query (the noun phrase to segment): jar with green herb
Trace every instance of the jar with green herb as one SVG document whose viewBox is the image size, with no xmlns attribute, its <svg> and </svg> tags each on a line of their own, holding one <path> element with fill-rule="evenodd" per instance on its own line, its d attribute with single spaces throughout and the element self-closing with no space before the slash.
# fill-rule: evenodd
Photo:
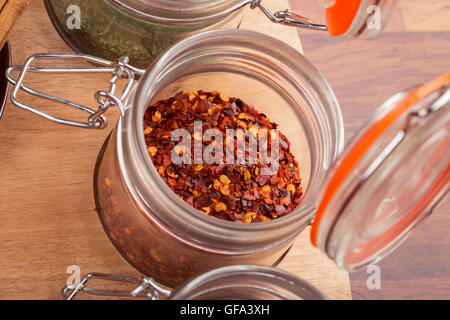
<svg viewBox="0 0 450 320">
<path fill-rule="evenodd" d="M 242 0 L 186 0 L 182 1 L 166 0 L 45 0 L 46 8 L 57 30 L 67 43 L 76 51 L 104 58 L 110 60 L 126 55 L 130 58 L 131 63 L 139 67 L 146 67 L 163 51 L 174 43 L 195 33 L 211 29 L 238 27 L 242 17 Z"/>
</svg>

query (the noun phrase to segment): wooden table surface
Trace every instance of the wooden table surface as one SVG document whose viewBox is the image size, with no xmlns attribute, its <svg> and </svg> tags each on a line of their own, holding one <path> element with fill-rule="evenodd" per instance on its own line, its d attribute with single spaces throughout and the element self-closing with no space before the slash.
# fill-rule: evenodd
<svg viewBox="0 0 450 320">
<path fill-rule="evenodd" d="M 347 138 L 351 138 L 377 107 L 395 93 L 432 79 L 442 74 L 450 72 L 450 1 L 434 0 L 399 0 L 394 14 L 387 28 L 380 37 L 373 41 L 366 41 L 327 37 L 320 33 L 303 30 L 299 31 L 305 55 L 324 75 L 330 83 L 340 103 L 344 118 Z M 450 299 L 450 197 L 447 197 L 431 217 L 417 229 L 405 243 L 391 255 L 378 264 L 381 271 L 381 290 L 369 290 L 366 284 L 369 274 L 364 270 L 350 275 L 353 299 Z M 290 3 L 295 11 L 311 17 L 316 21 L 323 22 L 323 13 L 314 0 L 302 1 L 291 0 Z"/>
<path fill-rule="evenodd" d="M 107 239 L 96 214 L 92 188 L 92 177 L 97 154 L 110 130 L 94 131 L 66 127 L 47 121 L 14 106 L 9 101 L 0 124 L 0 253 L 0 299 L 60 299 L 60 290 L 69 276 L 66 272 L 69 266 L 78 265 L 82 273 L 99 272 L 138 276 L 137 272 L 124 260 Z M 349 278 L 347 273 L 339 269 L 323 254 L 309 243 L 309 230 L 305 230 L 299 238 L 294 247 L 280 266 L 310 282 L 332 299 L 351 299 Z M 28 56 L 40 52 L 71 52 L 52 27 L 44 9 L 43 2 L 33 0 L 24 15 L 17 23 L 10 38 L 14 64 L 22 64 Z M 87 105 L 92 105 L 94 92 L 102 88 L 98 85 L 106 82 L 107 77 L 100 74 L 80 77 L 58 76 L 30 76 L 26 82 L 37 89 L 48 90 L 54 94 L 73 99 Z M 247 12 L 242 28 L 257 30 L 280 38 L 301 50 L 300 39 L 296 30 L 270 24 L 259 12 Z M 26 102 L 45 106 L 45 110 L 53 112 L 58 116 L 71 117 L 77 116 L 65 108 L 57 105 L 26 97 Z M 272 7 L 284 9 L 288 6 L 287 0 L 265 1 Z M 117 112 L 113 111 L 108 114 L 110 124 L 117 122 Z"/>
<path fill-rule="evenodd" d="M 92 173 L 98 151 L 109 131 L 89 131 L 64 127 L 46 121 L 19 109 L 8 103 L 0 125 L 0 250 L 0 299 L 59 299 L 59 290 L 67 280 L 66 268 L 72 265 L 80 266 L 82 273 L 94 271 L 134 275 L 138 274 L 115 250 L 106 237 L 98 220 L 92 194 Z M 324 33 L 283 28 L 267 23 L 264 18 L 253 13 L 246 17 L 243 28 L 253 29 L 280 37 L 301 51 L 302 45 L 305 54 L 330 82 L 340 102 L 349 139 L 381 103 L 396 92 L 428 80 L 450 70 L 450 3 L 443 1 L 400 0 L 391 22 L 381 37 L 374 41 L 363 41 L 329 37 Z M 366 283 L 368 275 L 365 270 L 350 275 L 337 269 L 329 259 L 308 244 L 308 230 L 302 234 L 294 248 L 280 267 L 298 275 L 315 285 L 331 298 L 342 299 L 374 299 L 401 299 L 405 298 L 450 299 L 450 236 L 450 202 L 448 198 L 427 221 L 393 254 L 379 264 L 381 271 L 381 290 L 368 290 Z M 14 64 L 23 63 L 28 56 L 37 52 L 71 52 L 58 36 L 49 22 L 41 1 L 33 0 L 31 6 L 17 24 L 11 36 Z M 28 83 L 43 89 L 52 88 L 52 92 L 91 105 L 92 95 L 107 77 L 97 75 L 73 80 L 65 77 L 42 79 L 31 77 Z M 314 0 L 297 1 L 289 0 L 291 7 L 297 12 L 308 15 L 317 21 L 323 21 L 323 13 Z M 73 116 L 66 109 L 47 103 L 48 109 L 61 116 Z M 284 0 L 270 2 L 273 8 L 288 6 Z M 116 122 L 116 115 L 109 116 L 110 123 Z"/>
</svg>

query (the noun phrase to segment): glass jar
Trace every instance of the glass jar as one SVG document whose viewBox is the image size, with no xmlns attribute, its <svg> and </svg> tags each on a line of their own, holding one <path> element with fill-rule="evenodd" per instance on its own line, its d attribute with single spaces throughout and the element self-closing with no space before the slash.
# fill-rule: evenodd
<svg viewBox="0 0 450 320">
<path fill-rule="evenodd" d="M 273 13 L 264 5 L 263 0 L 195 0 L 183 1 L 161 0 L 45 0 L 47 10 L 52 21 L 62 38 L 76 51 L 111 60 L 127 55 L 133 65 L 144 68 L 166 49 L 180 40 L 199 32 L 223 28 L 239 28 L 244 8 L 259 8 L 271 22 L 291 26 L 329 32 L 333 36 L 340 35 L 365 39 L 372 39 L 379 35 L 389 20 L 396 4 L 396 0 L 340 0 L 328 1 L 324 3 L 327 25 L 316 24 L 309 19 L 284 9 Z"/>
<path fill-rule="evenodd" d="M 62 291 L 62 297 L 66 300 L 72 300 L 82 291 L 88 294 L 100 296 L 143 297 L 151 299 L 188 300 L 327 300 L 326 296 L 310 284 L 300 278 L 278 269 L 253 265 L 238 265 L 225 267 L 209 271 L 190 280 L 172 291 L 158 285 L 150 279 L 144 277 L 140 279 L 115 275 L 99 274 L 89 274 L 75 286 L 65 286 Z M 95 280 L 122 282 L 127 283 L 133 286 L 130 290 L 99 289 L 88 286 L 88 282 Z"/>
<path fill-rule="evenodd" d="M 111 60 L 126 55 L 130 58 L 133 65 L 140 67 L 146 67 L 163 51 L 173 44 L 195 33 L 212 29 L 227 28 L 237 28 L 242 18 L 242 10 L 238 10 L 228 15 L 218 17 L 216 13 L 228 11 L 236 6 L 242 0 L 199 0 L 179 1 L 157 0 L 45 0 L 46 8 L 57 30 L 66 42 L 77 51 Z M 77 26 L 76 17 L 79 13 L 80 20 Z"/>
<path fill-rule="evenodd" d="M 123 116 L 100 154 L 95 173 L 95 197 L 100 219 L 107 234 L 118 250 L 135 268 L 159 282 L 173 287 L 204 271 L 227 265 L 245 264 L 276 265 L 292 244 L 295 238 L 310 222 L 314 214 L 315 198 L 327 170 L 342 149 L 344 143 L 343 124 L 339 106 L 331 89 L 325 80 L 309 62 L 298 52 L 280 41 L 257 33 L 235 30 L 223 30 L 199 34 L 177 44 L 167 52 L 146 72 L 137 89 L 129 100 Z M 160 99 L 172 96 L 181 90 L 191 91 L 200 89 L 205 90 L 220 90 L 249 102 L 279 125 L 280 130 L 290 139 L 292 152 L 302 167 L 302 178 L 305 194 L 303 202 L 295 211 L 284 218 L 265 223 L 246 225 L 211 218 L 182 201 L 163 181 L 149 157 L 142 128 L 142 120 L 147 107 Z"/>
<path fill-rule="evenodd" d="M 33 60 L 47 58 L 84 58 L 97 64 L 109 64 L 101 59 L 71 54 L 58 55 L 46 54 L 35 55 L 28 60 L 10 96 L 14 104 L 60 123 L 92 128 L 104 127 L 105 119 L 101 114 L 114 102 L 122 111 L 121 118 L 100 152 L 94 175 L 94 193 L 99 216 L 108 237 L 125 259 L 143 274 L 165 285 L 174 287 L 205 271 L 224 266 L 241 264 L 276 265 L 288 250 L 297 236 L 310 222 L 313 217 L 319 191 L 327 170 L 342 150 L 344 143 L 344 126 L 339 106 L 331 88 L 319 72 L 296 50 L 279 40 L 254 32 L 239 30 L 215 30 L 195 35 L 180 42 L 167 51 L 146 71 L 132 69 L 142 77 L 124 106 L 119 99 L 104 101 L 98 111 L 59 99 L 58 101 L 91 113 L 90 121 L 82 123 L 56 118 L 19 101 L 16 96 L 20 88 L 32 94 L 32 89 L 22 85 L 26 72 L 37 72 L 41 69 L 31 67 Z M 167 185 L 158 173 L 149 156 L 142 127 L 145 111 L 153 102 L 172 96 L 181 90 L 218 90 L 247 101 L 278 124 L 280 130 L 291 142 L 291 151 L 301 165 L 301 174 L 304 197 L 301 204 L 289 215 L 269 222 L 252 224 L 239 224 L 210 217 L 192 207 L 180 199 Z M 119 70 L 131 73 L 129 65 L 117 60 L 115 67 L 102 69 L 114 73 L 113 79 L 117 80 Z M 98 91 L 97 101 L 101 102 L 104 97 L 114 98 L 109 93 Z M 84 72 L 79 69 L 69 69 L 61 72 Z"/>
<path fill-rule="evenodd" d="M 293 275 L 278 269 L 266 267 L 249 265 L 245 266 L 231 266 L 213 270 L 194 278 L 172 292 L 170 298 L 172 300 L 326 300 L 326 296 L 317 289 L 307 282 Z"/>
</svg>

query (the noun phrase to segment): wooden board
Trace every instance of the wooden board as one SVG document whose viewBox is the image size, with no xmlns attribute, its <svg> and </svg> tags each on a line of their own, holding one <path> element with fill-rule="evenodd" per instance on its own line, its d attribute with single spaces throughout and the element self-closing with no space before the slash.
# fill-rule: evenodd
<svg viewBox="0 0 450 320">
<path fill-rule="evenodd" d="M 450 62 L 448 55 L 450 48 L 450 3 L 439 0 L 422 1 L 418 0 L 403 1 L 399 0 L 391 21 L 381 36 L 374 41 L 363 41 L 344 38 L 332 38 L 322 34 L 305 30 L 299 30 L 305 54 L 329 81 L 341 105 L 348 139 L 366 122 L 378 106 L 395 93 L 427 81 L 450 71 Z M 447 198 L 427 221 L 419 227 L 403 245 L 378 265 L 381 271 L 381 289 L 369 290 L 366 283 L 370 275 L 364 270 L 350 275 L 353 299 L 450 299 L 450 238 L 448 234 L 450 227 L 450 197 Z M 290 0 L 294 11 L 312 17 L 314 21 L 323 22 L 323 11 L 314 0 L 300 1 Z"/>
<path fill-rule="evenodd" d="M 0 299 L 60 299 L 60 291 L 69 276 L 66 272 L 69 266 L 78 265 L 82 273 L 99 272 L 136 276 L 137 272 L 119 255 L 107 238 L 97 217 L 92 190 L 92 177 L 97 154 L 110 130 L 94 131 L 72 128 L 58 125 L 17 108 L 8 102 L 0 127 Z M 346 272 L 337 269 L 335 265 L 309 243 L 309 233 L 306 229 L 280 267 L 302 277 L 316 286 L 332 299 L 351 299 L 348 276 Z M 32 1 L 31 5 L 15 27 L 10 39 L 13 47 L 13 60 L 15 64 L 22 64 L 28 56 L 40 52 L 71 52 L 54 30 L 46 14 L 42 1 Z M 31 77 L 26 82 L 33 86 L 67 98 L 77 99 L 81 104 L 92 105 L 94 92 L 101 88 L 107 77 L 100 75 L 77 77 L 68 76 L 48 77 Z M 247 13 L 242 27 L 255 29 L 284 39 L 300 50 L 300 41 L 295 29 L 283 29 L 268 22 L 261 13 L 254 11 Z M 65 108 L 45 102 L 46 109 L 60 116 L 71 117 L 72 113 Z M 275 3 L 283 9 L 287 8 L 287 0 L 270 2 L 272 8 Z M 117 112 L 112 111 L 107 115 L 111 124 L 117 121 Z M 42 101 L 28 99 L 30 103 L 38 104 Z"/>
</svg>

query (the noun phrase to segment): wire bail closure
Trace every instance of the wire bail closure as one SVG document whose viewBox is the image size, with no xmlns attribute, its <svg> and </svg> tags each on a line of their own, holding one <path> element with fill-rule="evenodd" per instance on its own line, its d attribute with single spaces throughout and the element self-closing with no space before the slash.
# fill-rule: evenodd
<svg viewBox="0 0 450 320">
<path fill-rule="evenodd" d="M 67 285 L 62 289 L 61 293 L 63 300 L 73 300 L 80 291 L 83 291 L 89 294 L 99 296 L 113 296 L 117 297 L 142 298 L 147 298 L 151 300 L 159 300 L 166 299 L 171 295 L 172 291 L 163 287 L 157 283 L 151 278 L 143 277 L 140 279 L 132 277 L 98 273 L 90 273 L 83 278 L 78 285 L 71 286 Z M 108 281 L 122 282 L 137 285 L 134 289 L 129 291 L 125 290 L 111 290 L 99 289 L 87 287 L 87 283 L 94 279 L 98 279 Z"/>
<path fill-rule="evenodd" d="M 16 106 L 29 111 L 55 122 L 66 125 L 90 129 L 104 129 L 107 125 L 107 120 L 104 114 L 110 107 L 115 106 L 119 108 L 123 115 L 124 109 L 123 102 L 134 87 L 135 75 L 143 75 L 145 71 L 134 67 L 128 64 L 129 58 L 125 56 L 115 61 L 111 61 L 83 54 L 37 54 L 30 57 L 23 66 L 12 66 L 7 69 L 6 76 L 9 82 L 14 85 L 11 95 L 11 100 Z M 109 82 L 109 91 L 101 90 L 94 95 L 99 107 L 95 110 L 81 104 L 58 97 L 31 88 L 23 84 L 27 72 L 36 73 L 111 73 L 112 76 Z M 69 106 L 86 112 L 90 114 L 86 122 L 81 122 L 68 119 L 59 118 L 23 102 L 17 98 L 20 89 L 32 95 Z M 36 60 L 43 60 L 45 59 L 75 59 L 84 60 L 100 66 L 101 67 L 79 68 L 41 68 L 30 66 Z M 117 82 L 120 79 L 127 79 L 127 83 L 120 96 L 116 96 Z M 20 74 L 17 80 L 12 76 L 12 72 L 21 70 Z"/>
<path fill-rule="evenodd" d="M 284 10 L 278 11 L 272 14 L 268 8 L 263 4 L 262 0 L 252 0 L 250 5 L 251 9 L 259 8 L 272 22 L 277 23 L 288 26 L 297 27 L 315 30 L 322 31 L 328 31 L 328 27 L 326 25 L 316 24 L 311 21 L 311 19 L 305 17 L 291 12 L 288 9 Z"/>
</svg>

